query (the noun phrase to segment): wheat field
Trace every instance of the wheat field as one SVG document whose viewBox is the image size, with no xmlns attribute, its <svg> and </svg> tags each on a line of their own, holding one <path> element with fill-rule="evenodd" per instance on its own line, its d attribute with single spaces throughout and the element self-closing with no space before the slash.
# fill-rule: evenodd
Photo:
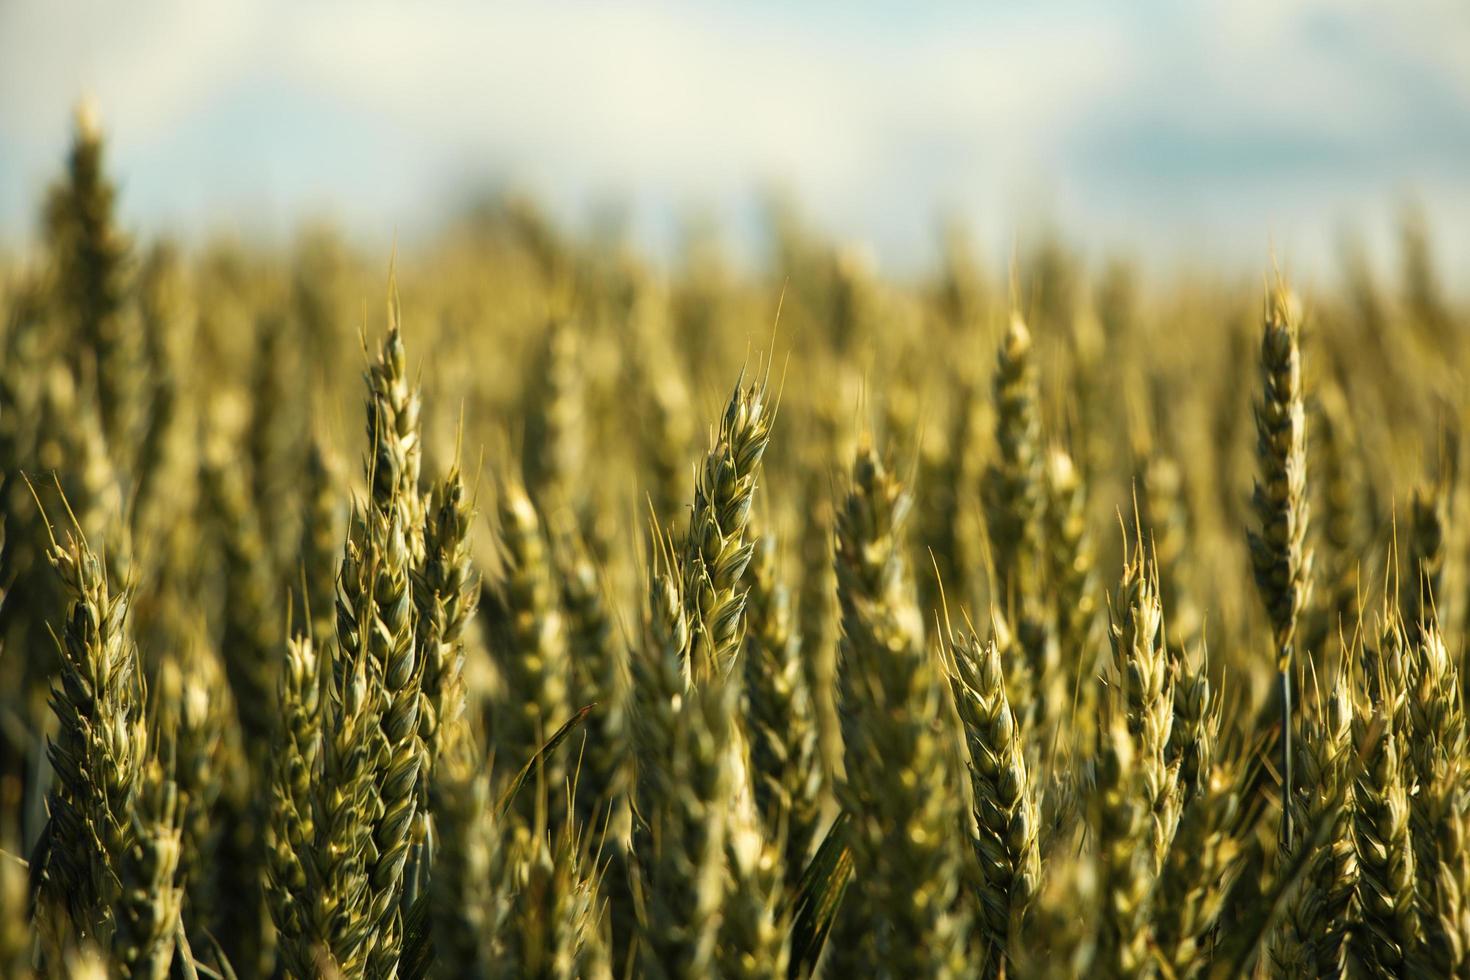
<svg viewBox="0 0 1470 980">
<path fill-rule="evenodd" d="M 41 211 L 42 243 L 0 269 L 0 975 L 84 977 L 1003 977 L 1470 976 L 1470 771 L 1463 686 L 1470 591 L 1468 312 L 1439 281 L 1423 223 L 1406 219 L 1397 277 L 1353 260 L 1330 285 L 1293 292 L 1287 255 L 1257 276 L 1154 275 L 1122 260 L 1090 261 L 1053 236 L 989 265 L 957 234 L 929 275 L 891 278 L 792 221 L 778 222 L 771 269 L 754 274 L 726 260 L 717 239 L 691 238 L 668 267 L 563 231 L 526 200 L 505 199 L 387 262 L 322 227 L 284 249 L 135 240 L 121 225 L 100 126 L 83 114 Z"/>
</svg>

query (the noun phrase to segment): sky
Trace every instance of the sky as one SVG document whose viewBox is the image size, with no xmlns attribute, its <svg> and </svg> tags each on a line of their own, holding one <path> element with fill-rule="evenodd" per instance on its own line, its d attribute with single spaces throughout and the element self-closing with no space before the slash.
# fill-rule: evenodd
<svg viewBox="0 0 1470 980">
<path fill-rule="evenodd" d="M 1052 228 L 1091 251 L 1122 249 L 1147 261 L 1261 269 L 1273 252 L 1294 268 L 1331 270 L 1350 237 L 1387 262 L 1405 206 L 1422 206 L 1446 271 L 1470 267 L 1470 6 L 1458 0 L 1414 2 L 1048 3 L 623 2 L 285 2 L 281 0 L 163 0 L 122 4 L 75 0 L 0 0 L 0 242 L 22 244 L 34 238 L 39 195 L 63 162 L 75 101 L 90 95 L 104 119 L 125 222 L 133 231 L 198 237 L 207 229 L 284 241 L 305 222 L 328 218 L 371 243 L 430 234 L 471 193 L 510 187 L 536 195 L 561 221 L 584 225 L 616 204 L 639 243 L 667 258 L 692 215 L 716 219 L 739 247 L 755 248 L 764 204 L 775 191 L 794 199 L 811 225 L 901 271 L 932 263 L 942 219 L 958 220 L 993 254 Z"/>
</svg>

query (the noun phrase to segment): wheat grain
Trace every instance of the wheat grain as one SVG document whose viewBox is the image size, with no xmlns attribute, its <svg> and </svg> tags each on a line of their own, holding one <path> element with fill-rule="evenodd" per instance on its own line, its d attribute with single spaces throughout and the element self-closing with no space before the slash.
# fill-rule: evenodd
<svg viewBox="0 0 1470 980">
<path fill-rule="evenodd" d="M 1167 763 L 1178 766 L 1178 782 L 1181 806 L 1187 806 L 1202 790 L 1211 777 L 1213 759 L 1220 728 L 1220 704 L 1211 687 L 1206 669 L 1206 658 L 1202 654 L 1192 660 L 1182 659 L 1172 664 L 1173 718 L 1166 753 Z"/>
<path fill-rule="evenodd" d="M 398 903 L 405 886 L 403 871 L 412 845 L 411 831 L 422 803 L 417 783 L 427 755 L 420 732 L 421 685 L 424 662 L 415 646 L 413 607 L 411 600 L 409 544 L 395 509 L 391 515 L 372 514 L 363 591 L 372 597 L 359 621 L 369 664 L 368 675 L 379 725 L 369 742 L 376 754 L 376 796 L 373 829 L 375 859 L 371 866 L 370 914 L 375 934 L 367 969 L 371 976 L 386 975 L 398 958 L 402 941 L 402 914 Z"/>
<path fill-rule="evenodd" d="M 1026 728 L 1038 725 L 1049 733 L 1062 699 L 1057 669 L 1059 653 L 1047 610 L 1038 602 L 1045 495 L 1036 369 L 1031 333 L 1018 314 L 1014 314 L 998 352 L 992 389 L 995 412 L 995 441 L 997 457 L 985 471 L 982 488 L 995 574 L 991 599 L 1011 624 L 1017 652 L 1023 656 L 1028 672 L 1009 671 L 1014 687 L 1012 703 L 1024 706 L 1021 715 Z"/>
</svg>

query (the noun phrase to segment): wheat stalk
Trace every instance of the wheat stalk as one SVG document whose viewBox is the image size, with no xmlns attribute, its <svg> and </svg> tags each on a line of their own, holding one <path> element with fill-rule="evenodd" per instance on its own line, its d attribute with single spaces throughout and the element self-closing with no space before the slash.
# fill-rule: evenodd
<svg viewBox="0 0 1470 980">
<path fill-rule="evenodd" d="M 654 517 L 666 526 L 673 527 L 690 497 L 691 490 L 689 461 L 696 434 L 688 385 L 672 351 L 656 351 L 657 336 L 639 339 L 634 365 L 647 426 L 643 439 L 643 456 L 647 470 Z"/>
<path fill-rule="evenodd" d="M 1155 449 L 1139 468 L 1137 501 L 1138 515 L 1135 532 L 1148 541 L 1153 563 L 1157 566 L 1160 595 L 1169 613 L 1170 637 L 1175 649 L 1192 648 L 1198 641 L 1203 622 L 1197 599 L 1188 580 L 1187 569 L 1196 529 L 1191 526 L 1191 516 L 1184 476 L 1179 462 L 1162 449 Z"/>
<path fill-rule="evenodd" d="M 364 977 L 369 956 L 376 943 L 376 920 L 371 914 L 374 820 L 379 808 L 376 774 L 377 699 L 371 693 L 367 651 L 341 643 L 323 683 L 320 764 L 312 789 L 312 841 L 301 855 L 307 887 L 300 903 L 302 921 L 295 949 L 285 954 L 286 961 L 312 965 L 305 975 L 335 972 L 344 977 Z M 354 573 L 357 559 L 349 553 L 343 564 L 343 579 Z"/>
<path fill-rule="evenodd" d="M 1261 397 L 1255 408 L 1258 474 L 1252 499 L 1257 527 L 1248 537 L 1255 580 L 1273 629 L 1281 708 L 1281 747 L 1283 798 L 1292 798 L 1292 709 L 1291 676 L 1296 626 L 1309 594 L 1312 556 L 1306 542 L 1310 506 L 1306 497 L 1307 437 L 1302 378 L 1299 317 L 1292 298 L 1280 284 L 1270 292 L 1266 305 L 1260 357 Z M 1289 844 L 1292 837 L 1291 807 L 1282 806 L 1282 836 Z"/>
<path fill-rule="evenodd" d="M 922 439 L 918 485 L 924 489 L 917 516 L 918 536 L 936 568 L 933 575 L 918 575 L 921 607 L 925 609 L 938 609 L 944 600 L 967 599 L 972 595 L 971 564 L 975 554 L 968 532 L 968 498 L 977 481 L 976 454 L 956 451 L 956 447 L 968 446 L 976 440 L 978 425 L 975 386 L 967 380 L 951 383 L 955 390 L 947 428 L 943 433 L 944 439 Z"/>
<path fill-rule="evenodd" d="M 1348 401 L 1339 384 L 1324 384 L 1318 392 L 1319 413 L 1310 421 L 1314 432 L 1315 458 L 1319 463 L 1320 521 L 1319 556 L 1328 593 L 1327 602 L 1307 606 L 1309 611 L 1322 606 L 1322 619 L 1305 639 L 1307 649 L 1318 650 L 1337 629 L 1355 623 L 1359 614 L 1359 547 L 1368 536 L 1365 519 L 1367 492 L 1360 440 Z"/>
<path fill-rule="evenodd" d="M 422 803 L 418 781 L 428 755 L 420 731 L 421 686 L 424 663 L 415 645 L 415 628 L 410 581 L 411 563 L 407 536 L 396 511 L 370 514 L 368 561 L 363 564 L 363 593 L 372 597 L 363 607 L 357 622 L 364 635 L 357 638 L 367 653 L 368 671 L 378 724 L 369 741 L 376 754 L 375 766 L 376 798 L 372 833 L 376 858 L 371 865 L 370 913 L 375 934 L 367 966 L 370 976 L 385 975 L 397 960 L 402 942 L 402 914 L 398 903 L 404 889 L 404 870 L 412 842 L 411 831 Z"/>
<path fill-rule="evenodd" d="M 377 359 L 368 372 L 367 412 L 374 451 L 369 457 L 367 475 L 373 494 L 366 509 L 354 515 L 338 579 L 336 641 L 320 707 L 323 744 L 317 789 L 311 805 L 312 840 L 303 857 L 307 897 L 297 902 L 302 922 L 288 957 L 298 964 L 322 963 L 348 977 L 389 975 L 396 967 L 403 940 L 404 873 L 424 795 L 418 780 L 428 753 L 419 729 L 424 662 L 415 645 L 415 611 L 411 593 L 412 546 L 422 525 L 405 526 L 404 519 L 423 510 L 417 494 L 417 394 L 402 381 L 404 359 L 395 299 L 390 306 L 390 330 Z M 299 652 L 310 638 L 300 638 Z"/>
<path fill-rule="evenodd" d="M 676 723 L 686 688 L 684 663 L 689 641 L 689 630 L 678 585 L 677 563 L 664 548 L 655 548 L 654 565 L 650 567 L 642 616 L 642 635 L 630 663 L 633 686 L 634 723 L 633 730 L 636 742 L 638 808 L 646 821 L 656 805 L 660 785 L 672 780 L 669 770 L 674 749 Z M 656 531 L 654 536 L 656 544 L 664 540 Z"/>
<path fill-rule="evenodd" d="M 220 648 L 237 708 L 248 751 L 252 753 L 252 768 L 256 768 L 271 736 L 273 711 L 271 701 L 276 688 L 274 665 L 279 661 L 275 646 L 284 632 L 274 589 L 275 583 L 266 542 L 242 472 L 234 465 L 222 435 L 214 446 L 204 478 L 205 496 L 224 561 L 224 592 L 228 599 L 223 606 Z"/>
<path fill-rule="evenodd" d="M 299 454 L 301 445 L 299 413 L 290 411 L 294 393 L 300 387 L 286 322 L 278 312 L 268 310 L 257 317 L 255 357 L 252 369 L 250 413 L 245 434 L 249 489 L 267 551 L 274 567 L 288 561 L 299 534 L 296 524 L 302 515 L 297 514 L 291 488 L 301 469 Z"/>
<path fill-rule="evenodd" d="M 841 767 L 841 737 L 836 700 L 839 620 L 834 561 L 834 509 L 827 487 L 814 474 L 803 492 L 804 511 L 809 517 L 802 525 L 800 540 L 801 577 L 797 599 L 797 617 L 806 685 L 811 694 L 823 775 L 829 789 Z"/>
</svg>

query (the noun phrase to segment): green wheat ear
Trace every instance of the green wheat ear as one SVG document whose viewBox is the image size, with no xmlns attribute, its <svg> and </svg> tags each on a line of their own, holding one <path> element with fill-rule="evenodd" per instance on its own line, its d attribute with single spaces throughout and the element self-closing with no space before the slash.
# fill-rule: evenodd
<svg viewBox="0 0 1470 980">
<path fill-rule="evenodd" d="M 1307 600 L 1310 586 L 1311 552 L 1306 543 L 1309 509 L 1306 494 L 1306 415 L 1304 410 L 1299 318 L 1294 299 L 1280 286 L 1269 297 L 1262 335 L 1260 362 L 1261 396 L 1256 408 L 1257 456 L 1260 472 L 1252 498 L 1259 529 L 1250 535 L 1250 548 L 1257 585 L 1269 614 L 1280 656 L 1289 657 L 1297 619 Z"/>
<path fill-rule="evenodd" d="M 1422 631 L 1433 627 L 1439 619 L 1437 604 L 1444 602 L 1444 574 L 1447 557 L 1448 491 L 1442 486 L 1426 489 L 1416 489 L 1411 496 L 1407 538 L 1407 557 L 1400 587 L 1399 607 L 1410 636 L 1418 637 Z"/>
<path fill-rule="evenodd" d="M 120 893 L 113 910 L 114 934 L 113 942 L 114 958 L 123 977 L 162 980 L 171 974 L 183 893 L 178 877 L 182 848 L 182 812 L 177 783 L 157 759 L 149 760 L 131 819 L 131 842 L 116 866 Z"/>
<path fill-rule="evenodd" d="M 423 530 L 424 556 L 422 564 L 411 571 L 415 622 L 415 648 L 423 663 L 421 719 L 421 736 L 428 752 L 424 776 L 426 782 L 432 779 L 432 767 L 442 748 L 447 727 L 457 724 L 465 709 L 464 633 L 474 614 L 480 593 L 479 580 L 471 562 L 469 536 L 475 515 L 459 471 L 455 467 L 435 485 L 428 499 Z"/>
<path fill-rule="evenodd" d="M 1035 358 L 1032 334 L 1019 315 L 1013 315 L 997 354 L 993 388 L 997 458 L 985 474 L 985 505 L 998 582 L 995 590 L 997 603 L 1004 609 L 1031 594 L 1040 554 L 1041 522 L 1045 505 Z"/>
<path fill-rule="evenodd" d="M 691 631 L 690 668 L 695 677 L 729 673 L 737 663 L 747 590 L 743 580 L 754 546 L 746 536 L 757 478 L 769 441 L 774 408 L 764 381 L 736 386 L 721 418 L 715 440 L 696 476 L 695 496 L 683 562 L 685 603 Z"/>
<path fill-rule="evenodd" d="M 758 539 L 750 571 L 744 661 L 744 712 L 750 747 L 754 802 L 770 839 L 785 838 L 784 872 L 789 884 L 798 881 L 815 837 L 822 784 L 816 713 L 804 666 L 801 639 L 796 633 L 790 593 L 779 577 L 776 538 L 768 534 Z"/>
<path fill-rule="evenodd" d="M 130 461 L 138 450 L 146 415 L 146 375 L 141 328 L 130 304 L 133 288 L 132 246 L 116 222 L 116 190 L 106 171 L 103 134 L 95 108 L 85 103 L 78 107 L 66 175 L 51 191 L 45 207 L 46 235 L 57 266 L 57 296 L 71 336 L 66 350 L 75 377 L 95 376 L 103 433 L 117 461 Z"/>
<path fill-rule="evenodd" d="M 144 717 L 144 688 L 138 652 L 129 631 L 129 590 L 114 591 L 98 556 L 78 537 L 69 533 L 64 544 L 54 545 L 50 557 L 70 601 L 66 619 L 57 637 L 62 668 L 50 701 L 59 729 L 48 745 L 48 757 L 56 775 L 48 800 L 49 818 L 31 864 L 32 879 L 43 915 L 65 914 L 76 937 L 106 946 L 116 935 L 115 907 L 122 897 L 117 871 L 134 842 L 134 806 L 147 778 L 148 740 Z"/>
<path fill-rule="evenodd" d="M 850 817 L 855 876 L 844 913 L 861 945 L 857 959 L 881 963 L 896 976 L 946 976 L 962 974 L 970 922 L 967 908 L 958 899 L 964 857 L 953 829 L 961 825 L 962 802 L 955 744 L 947 737 L 946 694 L 936 660 L 928 650 L 904 558 L 903 541 L 912 498 L 871 447 L 864 444 L 855 460 L 846 497 L 838 512 L 835 557 L 843 631 L 840 688 L 846 778 L 838 787 L 839 800 Z M 908 834 L 891 835 L 892 827 L 909 827 Z"/>
<path fill-rule="evenodd" d="M 1279 282 L 1267 298 L 1259 359 L 1261 390 L 1255 409 L 1258 475 L 1251 500 L 1257 527 L 1247 535 L 1257 589 L 1266 608 L 1273 631 L 1281 708 L 1281 759 L 1284 798 L 1292 798 L 1291 730 L 1293 723 L 1291 682 L 1296 626 L 1309 597 L 1312 555 L 1306 539 L 1309 517 L 1307 493 L 1307 431 L 1300 338 L 1300 317 L 1294 297 Z M 1291 806 L 1282 806 L 1282 837 L 1290 842 L 1292 835 Z"/>
<path fill-rule="evenodd" d="M 976 834 L 972 842 L 981 867 L 980 905 L 982 925 L 997 969 L 1019 935 L 1020 924 L 1039 887 L 1041 869 L 1037 833 L 1039 821 L 1035 794 L 1021 742 L 1019 726 L 1007 700 L 1000 655 L 994 642 L 983 643 L 972 633 L 958 633 L 949 640 L 949 681 L 963 726 L 969 755 Z"/>
<path fill-rule="evenodd" d="M 502 484 L 498 508 L 504 571 L 502 580 L 497 583 L 497 600 L 507 621 L 505 641 L 495 652 L 505 683 L 504 700 L 495 719 L 495 741 L 501 756 L 513 760 L 527 760 L 571 713 L 570 690 L 571 674 L 565 616 L 545 529 L 534 503 L 519 484 L 509 479 Z M 558 758 L 547 774 L 547 785 L 558 786 L 564 781 L 565 763 Z"/>
<path fill-rule="evenodd" d="M 1150 826 L 1148 841 L 1152 873 L 1157 875 L 1171 846 L 1183 803 L 1180 776 L 1182 753 L 1170 753 L 1175 721 L 1175 680 L 1164 638 L 1164 612 L 1159 592 L 1158 573 L 1140 542 L 1136 542 L 1132 556 L 1127 561 L 1113 603 L 1110 635 L 1113 647 L 1112 682 L 1125 727 L 1133 743 L 1133 757 Z"/>
</svg>

